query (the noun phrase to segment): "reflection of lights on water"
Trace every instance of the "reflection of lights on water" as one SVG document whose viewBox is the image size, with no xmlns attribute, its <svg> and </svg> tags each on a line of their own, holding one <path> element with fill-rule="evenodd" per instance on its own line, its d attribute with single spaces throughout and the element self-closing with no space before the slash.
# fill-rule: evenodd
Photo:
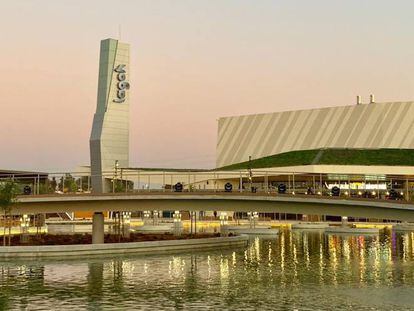
<svg viewBox="0 0 414 311">
<path fill-rule="evenodd" d="M 344 256 L 347 260 L 349 264 L 350 258 L 350 248 L 349 241 L 347 239 L 343 239 L 343 252 Z"/>
<path fill-rule="evenodd" d="M 319 252 L 319 271 L 320 283 L 323 283 L 324 265 L 323 254 L 323 247 L 322 243 L 320 243 Z"/>
<path fill-rule="evenodd" d="M 406 233 L 408 234 L 404 234 L 401 238 L 402 238 L 403 249 L 402 247 L 402 258 L 404 262 L 406 262 L 408 258 L 409 250 L 409 240 L 410 234 Z"/>
<path fill-rule="evenodd" d="M 171 261 L 169 263 L 169 272 L 170 276 L 175 277 L 181 276 L 181 277 L 185 278 L 184 269 L 185 271 L 185 261 L 180 257 L 173 257 Z"/>
<path fill-rule="evenodd" d="M 228 285 L 229 272 L 229 268 L 228 259 L 222 257 L 220 260 L 220 276 L 222 283 L 223 281 L 225 282 L 221 284 L 223 285 Z"/>
<path fill-rule="evenodd" d="M 360 248 L 364 248 L 365 246 L 365 240 L 363 236 L 358 236 L 357 241 L 359 249 Z"/>
<path fill-rule="evenodd" d="M 411 253 L 414 258 L 414 246 L 413 248 L 414 244 L 414 232 L 412 232 L 410 233 L 411 247 Z"/>
<path fill-rule="evenodd" d="M 254 243 L 255 257 L 258 262 L 260 262 L 260 239 L 257 237 L 256 236 Z"/>
<path fill-rule="evenodd" d="M 373 240 L 370 246 L 369 247 L 369 253 L 373 258 L 373 263 L 372 268 L 373 266 L 373 272 L 374 280 L 377 284 L 379 281 L 379 276 L 380 262 L 379 249 L 380 245 L 377 240 L 373 239 Z"/>
<path fill-rule="evenodd" d="M 246 264 L 248 260 L 248 250 L 245 250 L 244 253 L 244 263 Z"/>
<path fill-rule="evenodd" d="M 360 246 L 359 249 L 359 258 L 360 270 L 359 268 L 360 274 L 360 283 L 364 283 L 365 281 L 365 273 L 366 269 L 365 258 L 365 250 L 364 248 Z M 363 243 L 359 242 L 359 245 L 363 245 Z M 359 238 L 361 238 L 360 236 Z"/>
<path fill-rule="evenodd" d="M 134 273 L 135 267 L 135 266 L 132 262 L 124 261 L 122 263 L 122 269 L 123 275 L 130 277 L 132 277 Z"/>
<path fill-rule="evenodd" d="M 390 244 L 387 238 L 387 242 L 386 240 L 384 248 L 386 247 L 386 254 L 388 261 L 389 264 L 392 264 L 393 262 L 392 257 L 392 253 L 391 242 Z"/>
<path fill-rule="evenodd" d="M 403 233 L 399 236 L 399 240 L 402 240 L 401 241 L 402 249 L 399 248 L 399 247 L 396 249 L 400 250 L 401 254 L 401 258 L 405 261 L 404 262 L 408 259 L 409 259 L 410 253 L 413 251 L 410 251 L 410 245 L 412 242 L 412 233 L 410 233 L 406 232 L 408 233 Z M 399 241 L 395 244 L 399 243 Z"/>
<path fill-rule="evenodd" d="M 209 254 L 207 257 L 208 276 L 209 280 L 211 276 L 211 258 Z"/>
<path fill-rule="evenodd" d="M 280 247 L 281 245 L 280 254 L 280 263 L 281 271 L 284 272 L 285 253 L 285 236 L 283 233 L 280 237 Z"/>
<path fill-rule="evenodd" d="M 249 252 L 245 253 L 245 262 L 257 260 L 255 261 L 260 262 L 260 241 L 259 237 L 255 237 L 253 241 L 249 246 L 248 251 Z"/>
<path fill-rule="evenodd" d="M 298 274 L 297 267 L 297 262 L 298 264 L 297 257 L 296 245 L 293 245 L 293 263 L 294 277 L 296 278 Z"/>
<path fill-rule="evenodd" d="M 332 310 L 338 303 L 345 302 L 342 297 L 335 298 L 335 287 L 340 290 L 338 296 L 347 288 L 352 287 L 355 294 L 346 292 L 350 304 L 358 305 L 357 299 L 362 299 L 361 304 L 367 304 L 367 300 L 363 300 L 363 292 L 358 292 L 358 288 L 373 293 L 378 305 L 387 298 L 382 296 L 383 291 L 400 284 L 407 285 L 412 284 L 414 275 L 409 264 L 401 264 L 405 255 L 409 263 L 412 258 L 414 234 L 397 234 L 397 247 L 393 252 L 394 267 L 389 264 L 389 249 L 392 239 L 382 235 L 380 240 L 362 236 L 346 237 L 310 233 L 301 234 L 282 231 L 278 238 L 270 240 L 260 238 L 260 249 L 261 263 L 255 260 L 257 254 L 255 240 L 250 240 L 254 247 L 208 252 L 197 254 L 197 271 L 190 270 L 190 261 L 193 257 L 187 254 L 154 256 L 155 260 L 143 257 L 129 258 L 123 266 L 123 274 L 129 274 L 133 269 L 132 262 L 135 266 L 134 276 L 116 283 L 121 293 L 126 294 L 140 284 L 145 294 L 139 294 L 137 298 L 147 297 L 150 305 L 159 298 L 161 305 L 167 291 L 174 291 L 179 303 L 198 294 L 212 302 L 217 304 L 213 307 L 232 308 L 228 304 L 240 298 L 240 302 L 257 300 L 267 303 L 276 302 L 270 297 L 278 290 L 284 293 L 291 291 L 297 302 L 302 298 L 303 303 L 295 303 L 295 307 L 306 305 L 306 290 L 299 296 L 302 289 L 319 285 L 320 295 L 317 299 L 332 298 Z M 108 290 L 113 288 L 111 282 L 117 275 L 107 275 L 108 267 L 113 265 L 112 261 L 105 260 L 103 284 L 97 284 L 97 288 L 102 291 L 102 297 L 112 297 Z M 381 286 L 375 285 L 374 265 L 375 253 L 371 247 L 378 247 L 379 273 L 378 279 Z M 21 282 L 24 289 L 27 280 L 36 276 L 23 275 L 29 273 L 23 265 L 20 276 L 14 277 L 13 282 Z M 130 297 L 122 296 L 126 300 L 131 299 L 131 304 L 137 294 L 132 291 Z M 289 238 L 288 234 L 292 234 L 293 245 L 288 246 Z M 4 281 L 9 272 L 7 270 L 0 278 Z M 73 280 L 67 279 L 69 286 L 76 285 Z M 215 297 L 224 302 L 224 307 L 218 303 Z M 305 267 L 309 256 L 309 268 Z M 211 274 L 207 277 L 207 272 L 211 267 Z M 314 298 L 310 298 L 310 303 L 314 302 Z M 94 279 L 87 279 L 90 284 Z M 292 260 L 295 256 L 297 264 Z M 247 261 L 243 265 L 243 257 Z M 15 266 L 13 274 L 17 272 Z M 267 263 L 272 263 L 270 268 Z M 146 271 L 144 274 L 144 262 Z"/>
<path fill-rule="evenodd" d="M 337 241 L 335 236 L 329 236 L 328 239 L 328 245 L 332 259 L 330 261 L 332 267 L 333 277 L 333 282 L 336 286 L 337 284 L 337 271 L 338 267 L 337 250 L 336 246 L 338 242 Z"/>
<path fill-rule="evenodd" d="M 280 266 L 280 286 L 283 288 L 285 288 L 288 282 L 287 281 L 287 276 L 285 272 L 285 266 L 286 246 L 286 240 L 285 238 L 288 231 L 284 231 L 280 236 L 279 239 L 280 243 L 279 244 L 280 250 L 279 248 Z"/>
<path fill-rule="evenodd" d="M 340 286 L 358 283 L 363 287 L 376 287 L 375 283 L 388 286 L 396 282 L 407 284 L 413 280 L 413 275 L 409 265 L 397 265 L 405 260 L 409 263 L 413 256 L 413 249 L 414 233 L 402 234 L 397 234 L 397 246 L 391 257 L 390 248 L 392 238 L 383 235 L 379 238 L 358 236 L 346 237 L 310 233 L 302 234 L 282 231 L 278 238 L 270 241 L 262 238 L 252 240 L 248 248 L 236 250 L 223 251 L 222 255 L 218 252 L 200 254 L 196 273 L 190 272 L 190 259 L 189 255 L 163 257 L 153 261 L 145 258 L 129 259 L 122 264 L 122 260 L 105 262 L 104 273 L 104 281 L 117 277 L 117 273 L 107 274 L 109 268 L 114 269 L 122 275 L 130 276 L 123 284 L 130 285 L 135 280 L 152 285 L 160 285 L 164 280 L 166 285 L 173 284 L 177 286 L 193 286 L 188 275 L 195 279 L 196 285 L 201 287 L 216 286 L 222 287 L 224 294 L 233 294 L 241 288 L 236 286 L 247 286 L 242 282 L 263 282 L 264 285 L 290 289 L 301 284 L 309 284 L 309 278 L 313 278 L 312 282 L 322 287 L 334 285 Z M 26 267 L 22 264 L 19 277 L 23 282 L 30 277 Z M 390 263 L 391 259 L 398 263 L 393 267 Z M 4 276 L 0 276 L 4 280 L 9 272 L 5 272 Z M 190 287 L 183 287 L 184 292 Z M 293 243 L 288 245 L 290 239 Z"/>
<path fill-rule="evenodd" d="M 271 266 L 272 266 L 273 259 L 272 254 L 272 245 L 269 241 L 268 246 L 268 265 Z"/>
<path fill-rule="evenodd" d="M 306 263 L 307 268 L 309 268 L 310 260 L 309 249 L 308 238 L 309 238 L 307 234 L 304 234 L 303 237 L 303 249 L 305 257 Z"/>
</svg>

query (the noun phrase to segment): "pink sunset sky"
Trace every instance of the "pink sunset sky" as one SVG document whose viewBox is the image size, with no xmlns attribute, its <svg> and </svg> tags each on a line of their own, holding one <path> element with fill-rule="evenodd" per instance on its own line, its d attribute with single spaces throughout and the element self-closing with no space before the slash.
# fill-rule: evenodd
<svg viewBox="0 0 414 311">
<path fill-rule="evenodd" d="M 100 39 L 116 38 L 121 24 L 121 40 L 131 44 L 131 166 L 212 168 L 215 164 L 215 151 L 218 117 L 225 116 L 354 104 L 356 95 L 362 95 L 365 102 L 372 92 L 378 101 L 414 101 L 414 36 L 413 1 L 362 0 L 333 1 L 199 0 L 97 1 L 53 0 L 24 1 L 14 0 L 0 2 L 2 16 L 0 20 L 1 100 L 0 168 L 58 171 L 73 170 L 76 166 L 89 163 L 89 138 L 96 101 Z"/>
</svg>

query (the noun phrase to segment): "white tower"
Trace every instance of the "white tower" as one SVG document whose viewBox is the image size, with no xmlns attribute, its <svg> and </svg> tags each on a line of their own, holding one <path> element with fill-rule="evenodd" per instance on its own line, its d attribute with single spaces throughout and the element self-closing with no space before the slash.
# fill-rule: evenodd
<svg viewBox="0 0 414 311">
<path fill-rule="evenodd" d="M 98 193 L 106 192 L 109 188 L 110 182 L 114 172 L 115 163 L 118 163 L 119 167 L 129 167 L 129 49 L 129 45 L 113 39 L 101 40 L 100 54 L 98 88 L 98 92 L 96 112 L 94 116 L 90 142 L 91 178 L 93 192 Z"/>
</svg>

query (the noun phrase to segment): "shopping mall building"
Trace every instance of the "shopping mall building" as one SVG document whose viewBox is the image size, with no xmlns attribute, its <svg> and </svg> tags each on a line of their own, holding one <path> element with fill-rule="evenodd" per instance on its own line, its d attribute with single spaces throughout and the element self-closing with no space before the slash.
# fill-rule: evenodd
<svg viewBox="0 0 414 311">
<path fill-rule="evenodd" d="M 400 193 L 408 192 L 414 172 L 414 102 L 396 102 L 376 103 L 372 95 L 370 102 L 363 105 L 358 96 L 356 104 L 347 106 L 268 113 L 220 118 L 218 124 L 217 151 L 216 165 L 219 170 L 224 171 L 252 170 L 257 181 L 266 182 L 265 174 L 269 180 L 281 181 L 283 174 L 291 175 L 289 183 L 296 174 L 296 181 L 306 181 L 305 189 L 309 186 L 316 190 L 336 185 L 350 194 L 354 192 L 359 193 L 371 190 L 377 195 L 385 195 L 391 188 L 396 187 Z M 265 171 L 264 175 L 253 171 Z M 306 176 L 313 175 L 309 180 Z"/>
<path fill-rule="evenodd" d="M 322 170 L 331 169 L 335 172 L 342 169 L 337 165 L 343 165 L 348 172 L 355 171 L 354 165 L 358 167 L 356 172 L 360 172 L 361 166 L 392 166 L 395 173 L 401 169 L 406 170 L 408 166 L 414 165 L 414 102 L 401 102 L 379 103 L 372 102 L 368 104 L 359 104 L 347 106 L 292 111 L 219 118 L 217 145 L 217 168 L 231 168 L 236 169 L 241 167 L 251 159 L 252 167 L 293 167 L 301 166 L 301 169 L 312 170 L 328 166 Z M 379 169 L 384 173 L 390 172 L 384 167 Z M 375 172 L 380 168 L 376 167 Z"/>
</svg>

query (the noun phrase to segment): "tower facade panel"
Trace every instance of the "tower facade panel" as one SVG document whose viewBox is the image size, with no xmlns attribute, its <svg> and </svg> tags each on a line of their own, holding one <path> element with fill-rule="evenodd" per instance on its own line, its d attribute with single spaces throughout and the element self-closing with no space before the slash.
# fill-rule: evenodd
<svg viewBox="0 0 414 311">
<path fill-rule="evenodd" d="M 94 192 L 105 192 L 108 184 L 104 182 L 106 176 L 107 180 L 113 174 L 116 163 L 121 167 L 129 167 L 129 57 L 129 45 L 112 39 L 101 40 L 99 70 L 97 103 L 90 140 L 90 151 L 92 188 Z"/>
</svg>

